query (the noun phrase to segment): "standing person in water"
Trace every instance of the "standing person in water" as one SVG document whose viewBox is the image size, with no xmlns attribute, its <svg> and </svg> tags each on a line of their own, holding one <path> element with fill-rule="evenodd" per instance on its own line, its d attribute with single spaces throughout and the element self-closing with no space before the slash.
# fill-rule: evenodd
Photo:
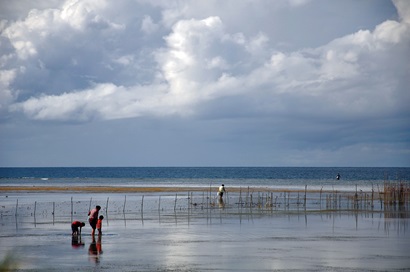
<svg viewBox="0 0 410 272">
<path fill-rule="evenodd" d="M 104 216 L 102 215 L 100 215 L 96 225 L 96 227 L 98 231 L 98 235 L 102 235 L 102 221 L 104 218 Z"/>
<path fill-rule="evenodd" d="M 223 183 L 219 188 L 218 193 L 219 198 L 222 199 L 223 195 L 226 191 Z"/>
<path fill-rule="evenodd" d="M 337 180 L 340 180 L 340 176 L 341 177 L 339 173 L 338 173 L 336 177 Z"/>
<path fill-rule="evenodd" d="M 89 223 L 92 228 L 92 230 L 91 235 L 94 236 L 97 223 L 98 219 L 98 215 L 101 208 L 98 204 L 97 206 L 88 213 L 89 217 Z"/>
</svg>

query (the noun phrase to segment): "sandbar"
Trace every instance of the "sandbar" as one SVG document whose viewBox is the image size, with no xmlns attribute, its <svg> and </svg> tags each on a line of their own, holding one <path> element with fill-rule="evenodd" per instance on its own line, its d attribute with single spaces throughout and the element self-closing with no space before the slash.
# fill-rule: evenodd
<svg viewBox="0 0 410 272">
<path fill-rule="evenodd" d="M 213 187 L 188 187 L 146 186 L 0 186 L 0 192 L 73 192 L 96 193 L 122 193 L 126 192 L 133 193 L 141 193 L 145 192 L 149 193 L 162 192 L 202 192 L 217 191 L 217 188 Z M 322 191 L 315 189 L 306 189 L 308 190 L 300 189 L 277 188 L 257 187 L 229 187 L 228 192 L 262 192 L 303 192 L 318 193 Z M 323 194 L 324 193 L 329 192 L 334 192 L 334 190 L 322 190 Z"/>
</svg>

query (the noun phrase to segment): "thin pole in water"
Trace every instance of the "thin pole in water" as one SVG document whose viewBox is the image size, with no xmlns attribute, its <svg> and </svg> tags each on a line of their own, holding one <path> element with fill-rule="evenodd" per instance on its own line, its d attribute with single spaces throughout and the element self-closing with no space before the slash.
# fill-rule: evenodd
<svg viewBox="0 0 410 272">
<path fill-rule="evenodd" d="M 142 196 L 141 209 L 141 213 L 143 213 L 143 209 L 144 199 L 144 195 Z"/>
<path fill-rule="evenodd" d="M 125 196 L 123 208 L 123 213 L 125 213 L 126 201 L 126 194 Z"/>
<path fill-rule="evenodd" d="M 304 202 L 304 206 L 306 209 L 306 205 L 307 191 L 307 185 L 305 185 L 305 189 Z"/>
<path fill-rule="evenodd" d="M 89 212 L 91 210 L 92 198 L 91 196 L 89 206 Z"/>
</svg>

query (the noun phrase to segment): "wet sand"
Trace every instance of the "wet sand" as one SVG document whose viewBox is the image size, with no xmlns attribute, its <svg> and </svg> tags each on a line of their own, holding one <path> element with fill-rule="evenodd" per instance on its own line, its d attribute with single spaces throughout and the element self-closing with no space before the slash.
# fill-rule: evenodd
<svg viewBox="0 0 410 272">
<path fill-rule="evenodd" d="M 205 192 L 210 190 L 210 187 L 152 187 L 114 186 L 0 186 L 0 192 L 72 192 L 105 193 L 139 193 L 146 192 L 150 193 L 159 192 Z M 255 191 L 272 192 L 301 192 L 305 190 L 276 189 L 260 187 L 249 188 L 249 190 Z M 238 192 L 242 191 L 245 192 L 248 188 L 234 187 L 230 187 L 229 190 L 231 192 Z M 310 192 L 320 192 L 317 190 L 307 190 Z M 211 190 L 215 190 L 215 187 L 212 187 Z"/>
<path fill-rule="evenodd" d="M 397 271 L 410 270 L 410 250 L 409 217 L 375 210 L 351 210 L 343 208 L 335 210 L 306 209 L 298 204 L 287 206 L 282 202 L 273 207 L 246 206 L 238 203 L 239 191 L 230 190 L 223 203 L 208 198 L 207 188 L 189 189 L 190 194 L 180 188 L 131 188 L 93 187 L 65 190 L 53 187 L 30 190 L 26 187 L 16 190 L 5 190 L 1 186 L 0 193 L 1 204 L 0 211 L 0 259 L 12 254 L 19 271 Z M 80 239 L 72 239 L 70 225 L 72 219 L 85 221 L 89 206 L 102 205 L 101 213 L 106 217 L 103 222 L 103 235 L 92 238 L 90 225 L 85 225 Z"/>
</svg>

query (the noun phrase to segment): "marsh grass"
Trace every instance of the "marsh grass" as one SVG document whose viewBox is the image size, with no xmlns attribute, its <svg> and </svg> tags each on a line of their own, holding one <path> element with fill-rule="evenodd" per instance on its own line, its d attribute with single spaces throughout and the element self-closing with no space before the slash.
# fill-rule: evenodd
<svg viewBox="0 0 410 272">
<path fill-rule="evenodd" d="M 385 205 L 397 205 L 401 206 L 408 205 L 409 203 L 410 187 L 407 183 L 403 182 L 395 183 L 389 182 L 385 182 L 384 185 L 383 196 Z"/>
</svg>

